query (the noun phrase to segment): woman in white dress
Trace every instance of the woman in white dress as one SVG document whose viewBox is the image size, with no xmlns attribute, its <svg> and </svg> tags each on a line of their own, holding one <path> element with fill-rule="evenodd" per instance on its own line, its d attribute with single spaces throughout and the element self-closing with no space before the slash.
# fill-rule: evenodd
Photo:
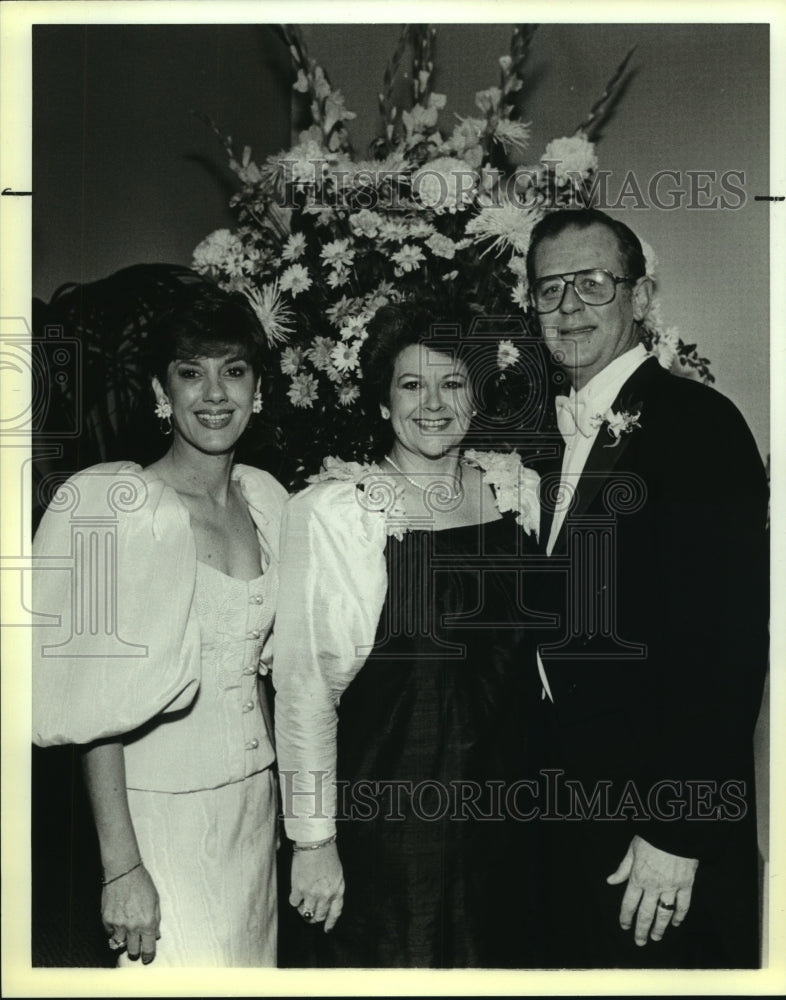
<svg viewBox="0 0 786 1000">
<path fill-rule="evenodd" d="M 276 964 L 276 798 L 272 728 L 261 679 L 269 664 L 263 649 L 273 621 L 278 581 L 278 532 L 286 491 L 269 473 L 232 463 L 236 443 L 260 405 L 260 328 L 242 299 L 207 285 L 186 287 L 176 305 L 150 333 L 152 386 L 164 431 L 173 435 L 166 455 L 145 469 L 128 461 L 97 465 L 72 477 L 56 493 L 35 536 L 34 605 L 38 614 L 33 653 L 34 741 L 40 746 L 83 744 L 84 775 L 97 829 L 104 875 L 100 914 L 118 962 L 182 966 L 272 966 Z"/>
</svg>

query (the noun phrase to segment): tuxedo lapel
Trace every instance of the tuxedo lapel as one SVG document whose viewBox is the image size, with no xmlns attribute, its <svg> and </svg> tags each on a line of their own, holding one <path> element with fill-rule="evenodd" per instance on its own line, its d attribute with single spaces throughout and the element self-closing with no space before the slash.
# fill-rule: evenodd
<svg viewBox="0 0 786 1000">
<path fill-rule="evenodd" d="M 618 466 L 639 429 L 634 427 L 616 439 L 608 430 L 608 425 L 604 423 L 597 435 L 578 483 L 574 503 L 562 524 L 554 547 L 557 552 L 564 544 L 566 525 L 570 519 L 586 513 L 606 483 L 612 471 Z M 618 393 L 611 407 L 616 413 L 641 411 L 640 422 L 646 420 L 645 402 L 652 383 L 663 371 L 657 359 L 649 358 L 641 364 L 625 382 Z"/>
</svg>

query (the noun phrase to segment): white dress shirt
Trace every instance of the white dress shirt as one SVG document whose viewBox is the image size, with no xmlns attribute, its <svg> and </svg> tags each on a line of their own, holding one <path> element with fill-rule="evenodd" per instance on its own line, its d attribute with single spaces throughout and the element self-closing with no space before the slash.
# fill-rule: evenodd
<svg viewBox="0 0 786 1000">
<path fill-rule="evenodd" d="M 566 447 L 563 456 L 560 485 L 560 495 L 566 498 L 555 510 L 546 550 L 547 555 L 551 555 L 577 485 L 602 423 L 603 415 L 612 404 L 624 384 L 633 373 L 650 356 L 642 343 L 618 357 L 591 379 L 579 390 L 572 389 L 567 399 L 566 409 L 574 413 L 576 424 L 569 433 L 565 433 Z M 553 701 L 552 695 L 542 660 L 538 652 L 538 667 L 545 694 Z"/>
</svg>

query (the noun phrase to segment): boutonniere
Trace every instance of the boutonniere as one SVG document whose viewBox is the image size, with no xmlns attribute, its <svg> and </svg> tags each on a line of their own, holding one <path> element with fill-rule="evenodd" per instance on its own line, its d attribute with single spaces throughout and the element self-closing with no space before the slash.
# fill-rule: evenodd
<svg viewBox="0 0 786 1000">
<path fill-rule="evenodd" d="M 593 419 L 597 420 L 600 427 L 606 426 L 607 433 L 615 439 L 611 444 L 603 445 L 607 448 L 618 447 L 623 434 L 629 434 L 636 428 L 642 427 L 639 421 L 641 414 L 641 404 L 636 404 L 637 409 L 616 411 L 610 407 L 602 414 L 597 414 Z"/>
</svg>

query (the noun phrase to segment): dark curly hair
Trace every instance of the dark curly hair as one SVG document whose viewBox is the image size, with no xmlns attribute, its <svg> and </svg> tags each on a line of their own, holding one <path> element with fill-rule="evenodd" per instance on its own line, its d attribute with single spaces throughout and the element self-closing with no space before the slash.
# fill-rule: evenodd
<svg viewBox="0 0 786 1000">
<path fill-rule="evenodd" d="M 391 384 L 396 360 L 403 350 L 412 345 L 426 344 L 435 351 L 466 362 L 466 350 L 462 342 L 462 333 L 468 330 L 468 316 L 438 315 L 424 303 L 382 306 L 368 323 L 368 336 L 361 347 L 359 361 L 362 377 L 362 391 L 367 408 L 389 405 Z"/>
<path fill-rule="evenodd" d="M 256 316 L 243 294 L 225 292 L 211 282 L 185 285 L 178 293 L 172 306 L 154 318 L 150 323 L 146 367 L 150 375 L 155 375 L 165 386 L 168 367 L 174 360 L 188 360 L 200 357 L 218 357 L 233 350 L 251 365 L 255 376 L 261 376 L 263 367 L 264 335 Z"/>
<path fill-rule="evenodd" d="M 477 391 L 489 369 L 496 371 L 496 340 L 487 338 L 485 343 L 474 332 L 477 317 L 466 304 L 436 299 L 420 299 L 381 307 L 368 323 L 368 335 L 361 348 L 359 358 L 361 377 L 361 404 L 375 443 L 373 451 L 377 456 L 386 453 L 392 443 L 391 424 L 380 417 L 380 405 L 389 405 L 391 387 L 396 360 L 403 350 L 412 345 L 425 345 L 434 351 L 448 356 L 465 365 L 469 376 L 473 399 L 478 407 Z"/>
<path fill-rule="evenodd" d="M 644 276 L 646 272 L 646 263 L 642 247 L 638 237 L 627 225 L 597 209 L 590 208 L 560 210 L 549 213 L 537 223 L 533 229 L 527 254 L 527 276 L 531 288 L 535 280 L 534 260 L 538 247 L 544 240 L 557 237 L 569 228 L 586 229 L 593 225 L 600 225 L 612 232 L 616 239 L 621 260 L 626 275 L 634 280 Z"/>
</svg>

